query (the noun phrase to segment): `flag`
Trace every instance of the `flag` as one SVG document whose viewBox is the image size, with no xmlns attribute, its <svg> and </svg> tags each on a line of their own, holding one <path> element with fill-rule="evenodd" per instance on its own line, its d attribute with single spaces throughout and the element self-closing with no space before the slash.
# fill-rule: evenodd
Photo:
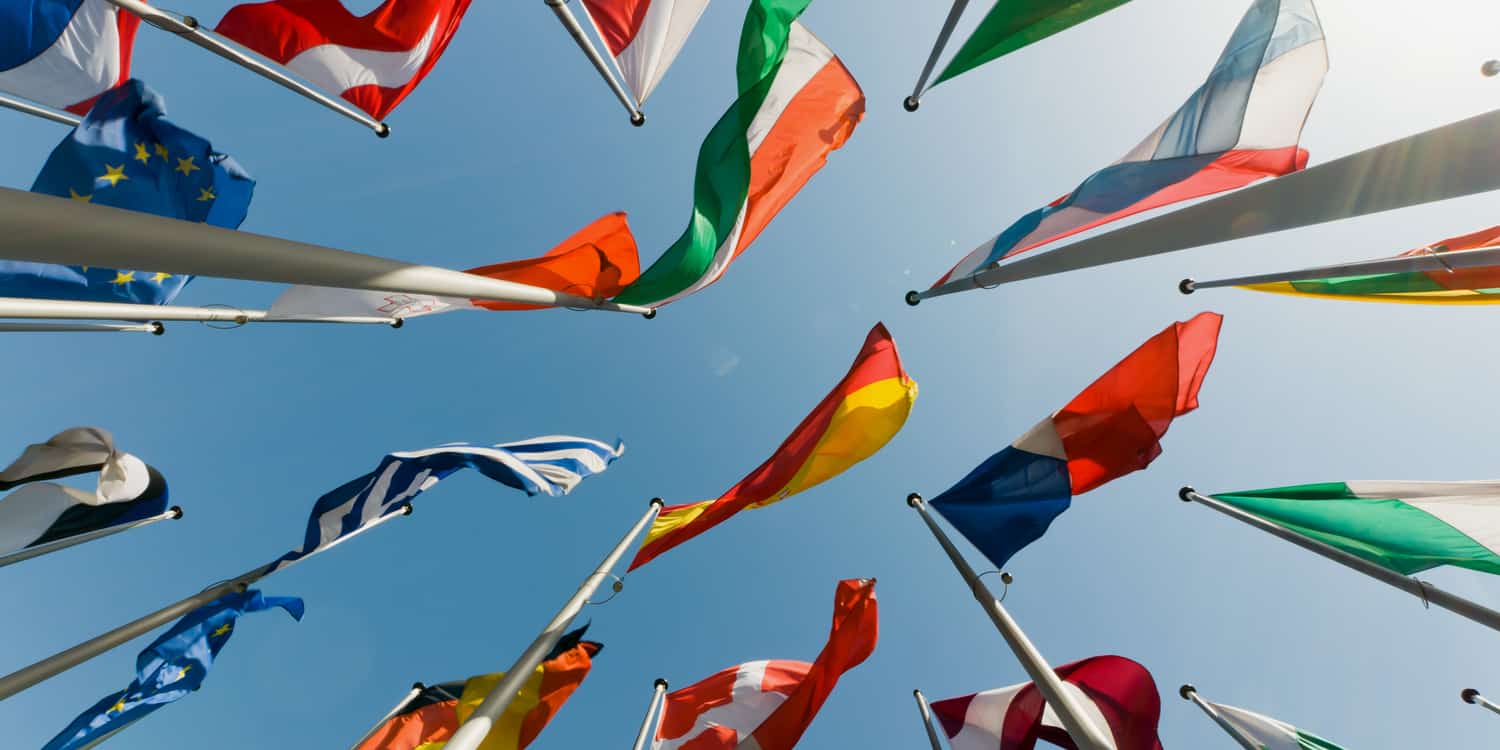
<svg viewBox="0 0 1500 750">
<path fill-rule="evenodd" d="M 638 104 L 644 104 L 674 60 L 708 4 L 708 0 L 581 0 L 585 12 L 616 62 L 627 86 L 634 92 Z"/>
<path fill-rule="evenodd" d="M 967 71 L 1077 25 L 1124 4 L 1130 0 L 998 0 L 968 39 L 940 74 L 934 84 L 941 83 Z"/>
<path fill-rule="evenodd" d="M 97 96 L 129 78 L 132 46 L 140 18 L 103 0 L 0 0 L 0 89 L 49 106 L 81 114 L 87 113 Z"/>
<path fill-rule="evenodd" d="M 387 454 L 374 471 L 350 481 L 319 498 L 309 518 L 303 546 L 282 556 L 267 566 L 262 577 L 335 544 L 385 516 L 401 512 L 417 496 L 460 469 L 475 469 L 488 478 L 532 495 L 564 496 L 585 478 L 602 472 L 625 451 L 622 443 L 608 444 L 600 441 L 570 436 L 547 436 L 491 446 L 453 443 L 423 450 Z"/>
<path fill-rule="evenodd" d="M 132 80 L 102 95 L 83 121 L 53 150 L 31 188 L 33 192 L 234 229 L 245 219 L 255 183 L 233 158 L 214 151 L 210 142 L 166 120 L 164 100 L 140 81 Z M 169 304 L 193 277 L 166 273 L 0 260 L 0 296 L 152 304 Z"/>
<path fill-rule="evenodd" d="M 131 523 L 163 513 L 167 509 L 168 491 L 164 478 L 156 470 L 133 455 L 116 450 L 111 434 L 98 427 L 77 427 L 62 431 L 45 442 L 28 446 L 20 457 L 0 471 L 0 491 L 15 490 L 0 500 L 0 556 L 82 534 Z M 96 488 L 89 492 L 43 480 L 98 473 Z"/>
<path fill-rule="evenodd" d="M 1070 506 L 1071 498 L 1132 472 L 1146 468 L 1161 452 L 1160 442 L 1174 418 L 1198 408 L 1198 392 L 1214 358 L 1222 316 L 1206 311 L 1185 322 L 1174 323 L 1135 350 L 1063 407 L 930 502 L 936 509 L 998 567 L 1003 568 L 1012 555 L 1042 536 L 1055 518 Z"/>
<path fill-rule="evenodd" d="M 523 750 L 536 738 L 588 675 L 594 658 L 602 649 L 602 643 L 582 640 L 587 625 L 563 636 L 519 691 L 477 750 Z M 439 750 L 505 675 L 498 673 L 424 687 L 417 696 L 372 731 L 354 750 Z"/>
<path fill-rule="evenodd" d="M 951 750 L 1032 750 L 1040 740 L 1064 748 L 1077 748 L 1032 681 L 1019 685 L 933 702 L 930 708 L 948 738 Z M 1114 741 L 1114 750 L 1159 750 L 1163 747 L 1157 734 L 1161 707 L 1158 689 L 1149 671 L 1138 663 L 1120 656 L 1107 655 L 1089 658 L 1055 668 L 1055 673 L 1097 727 L 1106 728 Z"/>
<path fill-rule="evenodd" d="M 762 750 L 792 750 L 844 673 L 863 662 L 873 653 L 878 639 L 878 610 L 873 579 L 842 580 L 837 585 L 832 627 L 826 644 L 812 665 L 801 661 L 773 660 L 752 662 L 732 667 L 665 697 L 652 750 L 734 750 L 741 747 Z"/>
<path fill-rule="evenodd" d="M 1344 750 L 1340 746 L 1275 719 L 1239 708 L 1210 702 L 1221 718 L 1255 742 L 1264 750 Z"/>
<path fill-rule="evenodd" d="M 832 51 L 795 20 L 812 0 L 752 0 L 742 31 L 737 68 L 739 98 L 712 128 L 699 151 L 694 186 L 694 211 L 687 230 L 666 252 L 614 300 L 621 303 L 656 306 L 680 299 L 715 282 L 824 163 L 828 154 L 842 146 L 864 114 L 864 96 L 856 81 Z"/>
<path fill-rule="evenodd" d="M 469 269 L 468 273 L 599 299 L 614 296 L 640 274 L 635 241 L 623 212 L 605 215 L 565 240 L 543 256 Z M 300 285 L 291 287 L 274 302 L 270 310 L 269 318 L 292 318 L 342 316 L 407 318 L 462 309 L 517 310 L 542 309 L 531 305 L 478 300 L 467 300 L 427 295 L 344 289 Z"/>
<path fill-rule="evenodd" d="M 1222 502 L 1294 532 L 1339 549 L 1396 572 L 1409 575 L 1445 564 L 1500 575 L 1500 481 L 1442 482 L 1380 481 L 1352 481 L 1264 489 L 1213 495 Z"/>
<path fill-rule="evenodd" d="M 1386 273 L 1304 280 L 1249 284 L 1242 287 L 1254 291 L 1333 299 L 1405 303 L 1446 304 L 1487 304 L 1500 302 L 1500 264 L 1430 271 Z M 1500 248 L 1500 225 L 1408 251 L 1397 257 L 1439 256 L 1448 252 L 1494 248 Z"/>
<path fill-rule="evenodd" d="M 1092 175 L 1072 192 L 1021 218 L 997 237 L 979 246 L 932 286 L 974 276 L 1003 260 L 1037 247 L 1151 209 L 1242 187 L 1258 180 L 1297 171 L 1306 166 L 1307 152 L 1298 146 L 1301 130 L 1328 70 L 1322 29 L 1312 0 L 1255 0 L 1241 21 L 1206 82 L 1169 119 L 1115 164 Z"/>
<path fill-rule="evenodd" d="M 208 671 L 232 635 L 237 619 L 247 614 L 280 607 L 298 621 L 304 613 L 303 600 L 293 597 L 264 597 L 258 589 L 229 594 L 189 613 L 138 655 L 135 678 L 125 690 L 109 695 L 81 714 L 41 750 L 84 750 L 162 707 L 178 700 L 201 687 Z"/>
<path fill-rule="evenodd" d="M 848 373 L 799 425 L 770 458 L 717 499 L 666 507 L 659 514 L 631 565 L 631 571 L 741 511 L 770 505 L 830 479 L 880 450 L 903 426 L 917 395 L 917 384 L 904 371 L 895 343 L 884 325 L 878 323 L 871 331 Z"/>
<path fill-rule="evenodd" d="M 471 0 L 387 0 L 363 16 L 356 16 L 339 0 L 276 0 L 235 6 L 222 18 L 215 31 L 281 64 L 319 88 L 337 94 L 377 119 L 383 119 L 412 91 L 431 70 L 458 29 Z"/>
</svg>

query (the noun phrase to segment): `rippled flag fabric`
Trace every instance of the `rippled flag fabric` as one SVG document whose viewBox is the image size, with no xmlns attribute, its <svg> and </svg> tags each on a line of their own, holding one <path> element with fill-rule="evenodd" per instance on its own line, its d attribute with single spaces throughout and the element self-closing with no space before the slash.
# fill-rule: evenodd
<svg viewBox="0 0 1500 750">
<path fill-rule="evenodd" d="M 1043 535 L 1053 521 L 1071 505 L 1071 498 L 1147 466 L 1161 453 L 1160 441 L 1175 418 L 1198 407 L 1198 392 L 1214 358 L 1222 316 L 1206 311 L 1185 322 L 1175 323 L 1148 340 L 1063 407 L 931 501 L 931 505 L 1000 569 L 1015 553 Z"/>
<path fill-rule="evenodd" d="M 64 109 L 79 115 L 86 113 L 100 94 L 119 85 L 129 77 L 132 48 L 140 18 L 104 0 L 0 0 L 0 90 L 52 107 Z"/>
<path fill-rule="evenodd" d="M 666 507 L 659 514 L 631 565 L 631 571 L 744 510 L 768 506 L 834 477 L 880 450 L 903 426 L 917 395 L 917 383 L 906 374 L 894 341 L 883 324 L 877 324 L 870 332 L 848 373 L 800 424 L 771 457 L 717 499 Z"/>
<path fill-rule="evenodd" d="M 1209 703 L 1223 719 L 1265 750 L 1344 750 L 1341 746 L 1279 720 L 1237 707 L 1223 704 Z"/>
<path fill-rule="evenodd" d="M 638 104 L 644 104 L 673 62 L 707 6 L 709 0 L 581 0 L 587 15 L 616 62 L 625 83 L 635 95 Z"/>
<path fill-rule="evenodd" d="M 1492 304 L 1500 302 L 1500 263 L 1491 265 L 1440 270 L 1374 274 L 1283 282 L 1273 282 L 1245 285 L 1246 289 L 1263 292 L 1341 300 L 1428 304 Z M 1412 257 L 1489 248 L 1500 248 L 1500 225 L 1445 240 L 1402 253 L 1399 257 Z"/>
<path fill-rule="evenodd" d="M 125 690 L 107 696 L 82 714 L 44 746 L 42 750 L 85 750 L 132 723 L 200 688 L 209 670 L 233 633 L 240 616 L 274 608 L 282 609 L 299 621 L 304 613 L 303 600 L 293 597 L 265 597 L 256 589 L 224 596 L 188 614 L 138 655 L 135 678 Z"/>
<path fill-rule="evenodd" d="M 275 0 L 232 7 L 214 30 L 219 33 L 283 65 L 317 87 L 344 98 L 377 119 L 386 117 L 429 73 L 457 31 L 471 0 L 388 0 L 363 16 L 353 15 L 341 0 Z"/>
<path fill-rule="evenodd" d="M 1242 187 L 1258 180 L 1301 170 L 1307 164 L 1308 153 L 1299 147 L 1301 131 L 1323 81 L 1328 65 L 1322 27 L 1312 0 L 1254 0 L 1207 79 L 1172 116 L 1118 162 L 1094 174 L 1068 194 L 1018 220 L 998 236 L 976 248 L 932 286 L 974 276 L 1005 259 L 1049 243 L 1151 209 Z"/>
<path fill-rule="evenodd" d="M 255 183 L 233 158 L 215 151 L 208 141 L 166 120 L 163 99 L 138 80 L 132 80 L 102 95 L 87 116 L 52 152 L 30 190 L 92 204 L 133 210 L 232 229 L 238 228 L 247 214 Z M 193 277 L 162 272 L 9 261 L 0 261 L 0 296 L 53 299 L 158 304 L 170 303 Z"/>
</svg>

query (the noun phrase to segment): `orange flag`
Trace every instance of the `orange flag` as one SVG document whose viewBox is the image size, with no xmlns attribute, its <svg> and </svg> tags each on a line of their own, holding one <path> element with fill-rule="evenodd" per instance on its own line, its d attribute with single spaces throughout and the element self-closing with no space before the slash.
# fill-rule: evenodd
<svg viewBox="0 0 1500 750">
<path fill-rule="evenodd" d="M 598 299 L 613 297 L 636 279 L 640 273 L 637 246 L 624 212 L 615 212 L 602 217 L 560 243 L 552 250 L 540 257 L 494 264 L 467 270 L 472 274 Z M 492 310 L 519 310 L 544 309 L 538 306 L 482 300 L 473 300 L 474 306 Z"/>
</svg>

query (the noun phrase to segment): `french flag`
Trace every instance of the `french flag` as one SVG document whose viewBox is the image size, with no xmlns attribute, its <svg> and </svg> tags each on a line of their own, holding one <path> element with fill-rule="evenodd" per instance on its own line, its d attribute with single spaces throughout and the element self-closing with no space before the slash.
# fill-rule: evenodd
<svg viewBox="0 0 1500 750">
<path fill-rule="evenodd" d="M 1148 210 L 1241 187 L 1264 178 L 1284 175 L 1305 168 L 1309 154 L 1298 146 L 1301 132 L 1328 68 L 1323 31 L 1312 0 L 1254 0 L 1208 78 L 1170 118 L 1118 162 L 1092 175 L 1072 192 L 1020 219 L 995 238 L 979 246 L 935 283 L 934 287 L 979 273 L 1008 258 L 1046 244 Z"/>
<path fill-rule="evenodd" d="M 336 93 L 377 119 L 383 119 L 421 82 L 438 60 L 458 28 L 471 0 L 388 0 L 364 16 L 355 16 L 338 0 L 277 0 L 241 5 L 232 8 L 217 26 L 216 32 L 285 66 L 318 88 Z"/>
<path fill-rule="evenodd" d="M 1051 523 L 1070 506 L 1071 498 L 1147 466 L 1161 453 L 1160 441 L 1175 418 L 1197 408 L 1199 390 L 1215 355 L 1222 316 L 1206 311 L 1185 322 L 1175 323 L 1148 340 L 1068 403 L 930 502 L 932 506 L 1000 569 L 1017 552 L 1045 534 Z"/>
<path fill-rule="evenodd" d="M 139 18 L 103 0 L 0 0 L 0 89 L 39 103 L 85 115 L 99 95 L 129 78 L 131 53 Z"/>
</svg>

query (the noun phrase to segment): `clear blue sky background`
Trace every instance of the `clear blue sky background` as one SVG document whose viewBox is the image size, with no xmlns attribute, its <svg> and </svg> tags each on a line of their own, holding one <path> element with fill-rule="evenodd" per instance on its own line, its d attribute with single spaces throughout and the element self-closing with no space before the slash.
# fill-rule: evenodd
<svg viewBox="0 0 1500 750">
<path fill-rule="evenodd" d="M 420 499 L 415 515 L 265 582 L 266 592 L 307 598 L 304 623 L 268 613 L 245 620 L 203 690 L 112 739 L 111 748 L 347 748 L 416 680 L 436 682 L 505 668 L 655 494 L 677 503 L 716 496 L 762 460 L 843 373 L 871 324 L 888 323 L 922 392 L 906 429 L 878 456 L 810 493 L 738 518 L 630 576 L 624 594 L 585 613 L 605 648 L 587 682 L 535 748 L 622 747 L 631 740 L 656 676 L 681 686 L 743 660 L 813 657 L 824 642 L 837 578 L 877 576 L 884 632 L 874 657 L 846 677 L 803 741 L 804 748 L 916 748 L 925 744 L 909 691 L 942 698 L 1023 681 L 1023 673 L 903 499 L 910 490 L 936 494 L 1066 400 L 1150 334 L 1206 308 L 1226 314 L 1220 352 L 1197 411 L 1174 425 L 1154 466 L 1080 498 L 1045 538 L 1015 557 L 1008 606 L 1053 663 L 1114 652 L 1146 663 L 1164 693 L 1163 741 L 1170 748 L 1229 748 L 1232 744 L 1174 692 L 1190 680 L 1208 697 L 1266 712 L 1355 748 L 1477 746 L 1500 734 L 1500 721 L 1457 700 L 1466 685 L 1500 694 L 1495 634 L 1176 498 L 1183 482 L 1214 491 L 1338 479 L 1469 479 L 1494 477 L 1495 311 L 1301 301 L 1222 289 L 1181 298 L 1176 281 L 1376 257 L 1496 223 L 1488 195 L 930 301 L 910 310 L 900 295 L 933 280 L 971 247 L 1130 149 L 1202 80 L 1247 4 L 1142 0 L 931 91 L 918 115 L 900 111 L 947 3 L 819 0 L 804 19 L 846 62 L 869 95 L 869 114 L 854 136 L 719 284 L 647 322 L 636 316 L 576 312 L 462 313 L 414 321 L 405 328 L 265 326 L 222 332 L 176 323 L 165 336 L 13 335 L 4 339 L 5 455 L 68 426 L 97 423 L 166 473 L 185 518 L 0 571 L 10 624 L 0 642 L 0 670 L 9 671 L 269 559 L 298 544 L 312 500 L 395 451 L 455 440 L 500 441 L 557 432 L 626 440 L 626 457 L 567 498 L 531 499 L 473 476 L 456 476 Z M 650 104 L 647 128 L 633 128 L 541 1 L 477 2 L 435 73 L 394 115 L 388 141 L 161 32 L 141 29 L 135 70 L 166 96 L 172 117 L 236 156 L 260 181 L 246 230 L 458 268 L 536 255 L 604 212 L 626 210 L 649 263 L 685 224 L 697 145 L 734 96 L 733 63 L 744 0 L 717 0 Z M 1321 0 L 1333 68 L 1304 135 L 1315 163 L 1492 108 L 1500 91 L 1477 67 L 1499 53 L 1500 7 L 1467 1 Z M 6 747 L 37 747 L 98 697 L 126 685 L 143 638 L 0 705 Z M 64 129 L 0 112 L 0 184 L 25 188 Z M 182 303 L 268 304 L 276 286 L 200 279 Z M 1430 579 L 1495 606 L 1500 580 L 1440 570 Z M 227 0 L 181 0 L 173 7 L 216 21 Z"/>
</svg>

